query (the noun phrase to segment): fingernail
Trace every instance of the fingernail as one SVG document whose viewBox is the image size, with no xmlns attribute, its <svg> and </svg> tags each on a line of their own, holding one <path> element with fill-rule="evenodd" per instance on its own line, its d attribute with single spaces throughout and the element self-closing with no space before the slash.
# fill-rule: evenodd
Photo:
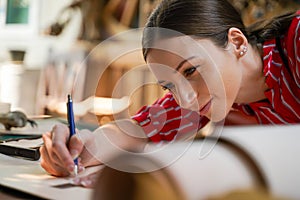
<svg viewBox="0 0 300 200">
<path fill-rule="evenodd" d="M 76 185 L 80 185 L 80 178 L 73 178 L 75 179 L 71 179 L 70 183 Z"/>
<path fill-rule="evenodd" d="M 77 158 L 79 156 L 79 152 L 76 150 L 70 150 L 70 153 L 73 159 Z"/>
<path fill-rule="evenodd" d="M 79 170 L 80 172 L 85 171 L 85 167 L 83 166 L 79 166 Z"/>
<path fill-rule="evenodd" d="M 74 170 L 74 165 L 69 165 L 67 168 L 69 172 L 73 172 Z"/>
</svg>

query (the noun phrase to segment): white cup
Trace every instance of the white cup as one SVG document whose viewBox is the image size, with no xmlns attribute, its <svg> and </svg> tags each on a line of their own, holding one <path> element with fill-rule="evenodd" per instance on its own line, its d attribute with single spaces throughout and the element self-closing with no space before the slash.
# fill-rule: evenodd
<svg viewBox="0 0 300 200">
<path fill-rule="evenodd" d="M 6 113 L 10 112 L 11 106 L 11 104 L 9 103 L 4 102 L 0 102 L 0 114 Z"/>
</svg>

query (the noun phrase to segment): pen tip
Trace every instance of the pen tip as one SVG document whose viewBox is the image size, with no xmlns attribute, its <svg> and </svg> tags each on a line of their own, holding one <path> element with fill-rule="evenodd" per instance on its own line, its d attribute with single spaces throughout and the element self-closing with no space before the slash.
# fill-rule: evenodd
<svg viewBox="0 0 300 200">
<path fill-rule="evenodd" d="M 67 96 L 68 100 L 71 100 L 71 95 L 69 93 Z"/>
<path fill-rule="evenodd" d="M 74 175 L 77 176 L 78 174 L 78 166 L 76 164 L 74 167 Z"/>
</svg>

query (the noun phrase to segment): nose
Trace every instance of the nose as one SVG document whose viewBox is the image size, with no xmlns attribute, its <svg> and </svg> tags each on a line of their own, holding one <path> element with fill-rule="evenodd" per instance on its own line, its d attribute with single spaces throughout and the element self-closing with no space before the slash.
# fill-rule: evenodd
<svg viewBox="0 0 300 200">
<path fill-rule="evenodd" d="M 188 86 L 185 84 L 181 84 L 176 91 L 175 96 L 176 100 L 181 107 L 187 109 L 197 110 L 198 105 L 196 99 L 197 101 L 197 95 L 193 88 L 189 85 Z"/>
</svg>

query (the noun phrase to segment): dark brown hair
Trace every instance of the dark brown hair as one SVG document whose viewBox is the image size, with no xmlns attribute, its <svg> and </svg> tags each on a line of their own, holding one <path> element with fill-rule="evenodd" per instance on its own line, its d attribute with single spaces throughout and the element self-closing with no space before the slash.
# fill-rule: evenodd
<svg viewBox="0 0 300 200">
<path fill-rule="evenodd" d="M 228 30 L 232 27 L 240 29 L 252 45 L 256 45 L 258 42 L 260 43 L 267 39 L 271 38 L 283 33 L 289 25 L 294 15 L 291 14 L 276 18 L 267 23 L 265 22 L 260 22 L 248 28 L 245 27 L 238 11 L 226 0 L 163 0 L 152 13 L 149 18 L 144 30 L 143 39 L 143 53 L 145 60 L 149 49 L 157 36 L 155 36 L 155 31 L 149 31 L 149 28 L 160 28 L 169 29 L 190 36 L 209 39 L 214 42 L 217 46 L 226 47 L 228 38 L 227 37 Z"/>
</svg>

